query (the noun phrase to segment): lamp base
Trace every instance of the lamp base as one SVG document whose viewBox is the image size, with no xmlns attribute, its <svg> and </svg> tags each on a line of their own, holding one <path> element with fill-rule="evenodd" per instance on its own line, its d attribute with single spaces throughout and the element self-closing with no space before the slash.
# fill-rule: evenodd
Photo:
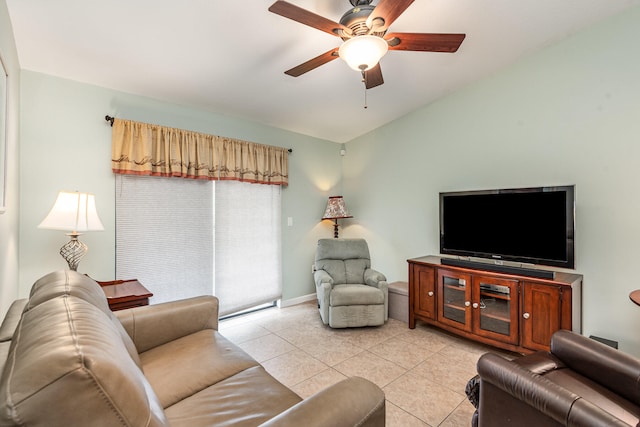
<svg viewBox="0 0 640 427">
<path fill-rule="evenodd" d="M 60 251 L 60 255 L 67 261 L 70 270 L 77 271 L 77 267 L 81 258 L 87 253 L 88 249 L 87 245 L 82 242 L 78 240 L 78 236 L 82 233 L 77 233 L 69 233 L 66 235 L 70 236 L 70 241 L 61 247 Z"/>
<path fill-rule="evenodd" d="M 337 219 L 334 219 L 334 238 L 339 238 L 339 233 L 338 228 L 339 228 Z"/>
</svg>

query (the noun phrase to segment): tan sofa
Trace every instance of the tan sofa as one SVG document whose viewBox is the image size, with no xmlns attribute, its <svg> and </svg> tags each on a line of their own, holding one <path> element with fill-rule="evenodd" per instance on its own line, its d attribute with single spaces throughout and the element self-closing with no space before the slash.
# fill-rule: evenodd
<svg viewBox="0 0 640 427">
<path fill-rule="evenodd" d="M 89 278 L 72 271 L 60 271 L 48 275 L 34 283 L 29 300 L 14 301 L 0 328 L 0 426 L 284 426 L 385 426 L 385 401 L 383 392 L 374 384 L 361 378 L 350 378 L 304 400 L 268 374 L 260 364 L 217 332 L 218 299 L 207 296 L 131 309 L 112 313 L 98 284 Z"/>
</svg>

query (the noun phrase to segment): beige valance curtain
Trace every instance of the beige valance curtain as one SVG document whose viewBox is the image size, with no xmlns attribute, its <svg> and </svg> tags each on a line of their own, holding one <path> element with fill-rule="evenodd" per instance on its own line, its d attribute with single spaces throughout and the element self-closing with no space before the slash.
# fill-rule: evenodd
<svg viewBox="0 0 640 427">
<path fill-rule="evenodd" d="M 233 180 L 256 183 L 288 186 L 288 154 L 287 149 L 223 137 L 127 120 L 115 119 L 113 123 L 112 136 L 112 171 L 118 174 L 159 176 L 214 180 Z"/>
</svg>

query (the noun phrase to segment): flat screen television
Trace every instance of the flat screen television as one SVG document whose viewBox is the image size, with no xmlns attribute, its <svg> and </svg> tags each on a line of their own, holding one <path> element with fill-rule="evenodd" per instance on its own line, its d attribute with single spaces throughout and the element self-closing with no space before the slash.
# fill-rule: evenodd
<svg viewBox="0 0 640 427">
<path fill-rule="evenodd" d="M 575 186 L 570 186 L 547 187 L 451 192 L 440 193 L 440 252 L 444 254 L 500 260 L 567 268 L 574 268 L 575 200 Z"/>
</svg>

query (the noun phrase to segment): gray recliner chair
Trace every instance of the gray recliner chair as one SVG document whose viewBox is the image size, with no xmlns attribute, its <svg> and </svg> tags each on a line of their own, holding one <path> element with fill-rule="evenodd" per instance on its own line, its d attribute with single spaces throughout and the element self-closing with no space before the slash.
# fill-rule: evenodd
<svg viewBox="0 0 640 427">
<path fill-rule="evenodd" d="M 319 239 L 317 248 L 314 267 L 314 276 L 320 313 L 323 323 L 333 328 L 375 326 L 384 324 L 388 317 L 388 284 L 384 275 L 371 268 L 370 256 L 368 246 L 364 239 L 337 239 Z"/>
</svg>

